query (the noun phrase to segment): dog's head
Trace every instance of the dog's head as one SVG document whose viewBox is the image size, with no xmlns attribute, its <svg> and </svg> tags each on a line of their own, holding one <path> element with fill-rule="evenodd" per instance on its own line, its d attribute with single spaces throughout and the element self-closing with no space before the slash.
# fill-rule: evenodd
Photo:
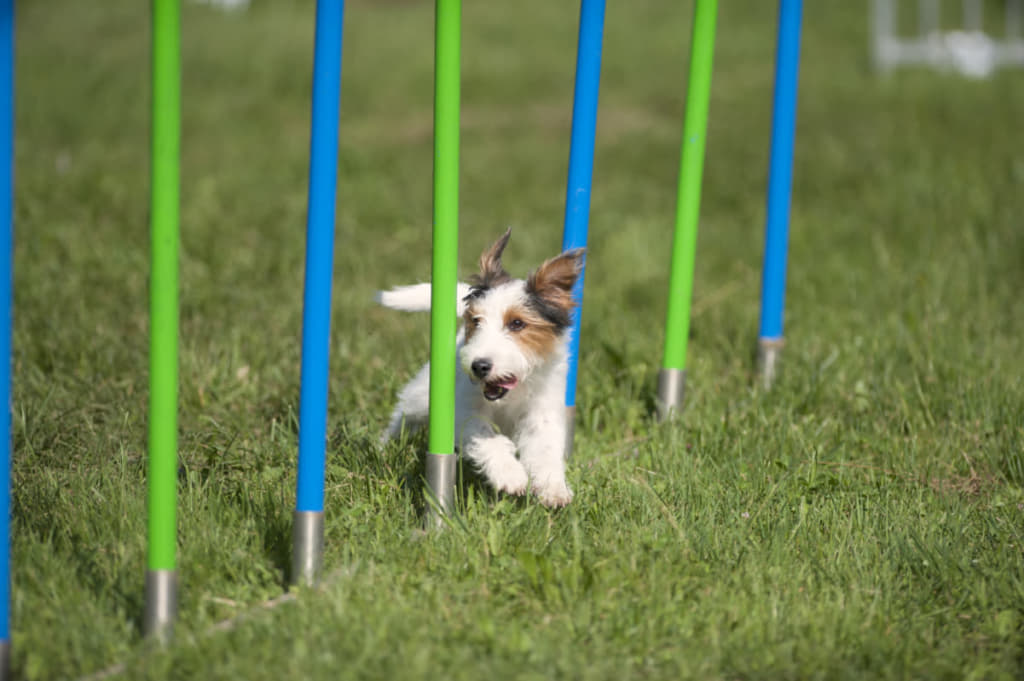
<svg viewBox="0 0 1024 681">
<path fill-rule="evenodd" d="M 559 348 L 571 323 L 570 313 L 575 303 L 571 292 L 583 268 L 584 249 L 573 249 L 547 260 L 524 280 L 512 278 L 501 264 L 501 255 L 510 237 L 510 229 L 480 256 L 480 273 L 473 277 L 471 293 L 465 298 L 465 343 L 460 352 L 461 366 L 472 379 L 481 384 L 484 397 L 491 401 L 499 400 L 526 379 L 529 374 Z"/>
</svg>

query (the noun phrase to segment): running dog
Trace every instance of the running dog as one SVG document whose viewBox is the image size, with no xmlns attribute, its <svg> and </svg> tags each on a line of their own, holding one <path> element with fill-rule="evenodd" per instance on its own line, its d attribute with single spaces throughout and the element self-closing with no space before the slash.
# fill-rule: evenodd
<svg viewBox="0 0 1024 681">
<path fill-rule="evenodd" d="M 568 363 L 568 339 L 574 302 L 572 290 L 583 268 L 584 249 L 569 250 L 544 262 L 524 280 L 512 278 L 502 265 L 501 255 L 510 237 L 510 229 L 480 256 L 479 271 L 468 284 L 458 283 L 458 311 L 463 321 L 456 340 L 457 361 L 463 370 L 456 375 L 455 398 L 455 437 L 457 450 L 470 459 L 495 489 L 513 495 L 523 495 L 530 489 L 546 507 L 565 507 L 574 496 L 565 479 L 566 410 L 564 404 Z M 429 362 L 400 392 L 383 443 L 398 436 L 403 429 L 416 430 L 427 424 L 429 409 Z M 429 311 L 431 284 L 416 284 L 378 293 L 378 302 L 388 308 L 410 311 Z"/>
</svg>

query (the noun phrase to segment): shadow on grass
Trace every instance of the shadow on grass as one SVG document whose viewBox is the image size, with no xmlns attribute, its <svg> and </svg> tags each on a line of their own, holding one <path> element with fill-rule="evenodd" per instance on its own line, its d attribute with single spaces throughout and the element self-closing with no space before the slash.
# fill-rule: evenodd
<svg viewBox="0 0 1024 681">
<path fill-rule="evenodd" d="M 425 475 L 428 445 L 426 429 L 413 432 L 405 432 L 397 439 L 381 445 L 376 434 L 363 429 L 354 431 L 343 426 L 332 433 L 329 443 L 332 461 L 329 467 L 329 479 L 341 475 L 378 479 L 403 491 L 418 516 L 425 520 L 433 501 L 429 499 Z M 457 453 L 455 504 L 456 513 L 464 513 L 470 498 L 496 501 L 500 497 L 471 463 Z"/>
<path fill-rule="evenodd" d="M 274 503 L 264 503 L 261 508 L 260 521 L 260 535 L 262 552 L 282 579 L 282 587 L 286 589 L 292 582 L 293 577 L 291 573 L 292 529 L 293 522 L 291 514 L 282 513 Z"/>
<path fill-rule="evenodd" d="M 45 547 L 45 555 L 36 556 L 41 566 L 60 564 L 70 568 L 75 583 L 90 594 L 86 600 L 92 604 L 107 604 L 96 607 L 129 621 L 136 630 L 141 631 L 145 595 L 140 587 L 145 567 L 144 549 L 140 550 L 133 534 L 126 539 L 122 533 L 128 528 L 121 527 L 115 532 L 113 541 L 103 539 L 102 530 L 117 525 L 117 520 L 102 517 L 105 508 L 116 510 L 120 505 L 115 498 L 117 489 L 103 488 L 101 483 L 94 480 L 88 491 L 109 499 L 111 503 L 91 509 L 76 504 L 68 498 L 81 498 L 83 489 L 37 488 L 33 497 L 28 497 L 26 486 L 19 486 L 12 498 L 16 532 L 22 542 L 30 536 Z M 96 517 L 93 525 L 85 526 L 73 522 L 74 518 L 83 513 L 90 513 Z M 41 586 L 50 591 L 55 587 L 39 582 L 33 576 L 30 590 Z M 49 599 L 53 592 L 42 597 Z"/>
</svg>

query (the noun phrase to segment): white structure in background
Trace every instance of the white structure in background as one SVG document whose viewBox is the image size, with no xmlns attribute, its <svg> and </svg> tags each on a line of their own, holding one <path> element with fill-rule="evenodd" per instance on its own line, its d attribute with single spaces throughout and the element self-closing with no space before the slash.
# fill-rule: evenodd
<svg viewBox="0 0 1024 681">
<path fill-rule="evenodd" d="M 991 25 L 1002 25 L 999 34 L 987 34 L 983 13 L 984 0 L 959 0 L 963 24 L 955 30 L 943 29 L 942 0 L 916 0 L 916 35 L 900 34 L 898 21 L 900 4 L 910 4 L 899 0 L 872 0 L 873 22 L 872 38 L 875 67 L 884 71 L 903 65 L 923 65 L 935 68 L 955 70 L 968 77 L 985 78 L 997 68 L 1005 66 L 1024 67 L 1024 38 L 1022 34 L 1023 0 L 1001 0 L 1005 11 L 999 21 Z"/>
</svg>

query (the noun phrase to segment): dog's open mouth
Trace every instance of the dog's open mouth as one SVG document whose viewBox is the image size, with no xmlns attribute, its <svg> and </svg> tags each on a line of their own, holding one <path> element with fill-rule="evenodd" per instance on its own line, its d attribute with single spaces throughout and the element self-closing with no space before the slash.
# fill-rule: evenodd
<svg viewBox="0 0 1024 681">
<path fill-rule="evenodd" d="M 484 383 L 483 392 L 484 397 L 489 401 L 496 401 L 503 397 L 518 384 L 518 379 L 513 376 L 504 376 L 495 379 L 489 380 Z"/>
</svg>

